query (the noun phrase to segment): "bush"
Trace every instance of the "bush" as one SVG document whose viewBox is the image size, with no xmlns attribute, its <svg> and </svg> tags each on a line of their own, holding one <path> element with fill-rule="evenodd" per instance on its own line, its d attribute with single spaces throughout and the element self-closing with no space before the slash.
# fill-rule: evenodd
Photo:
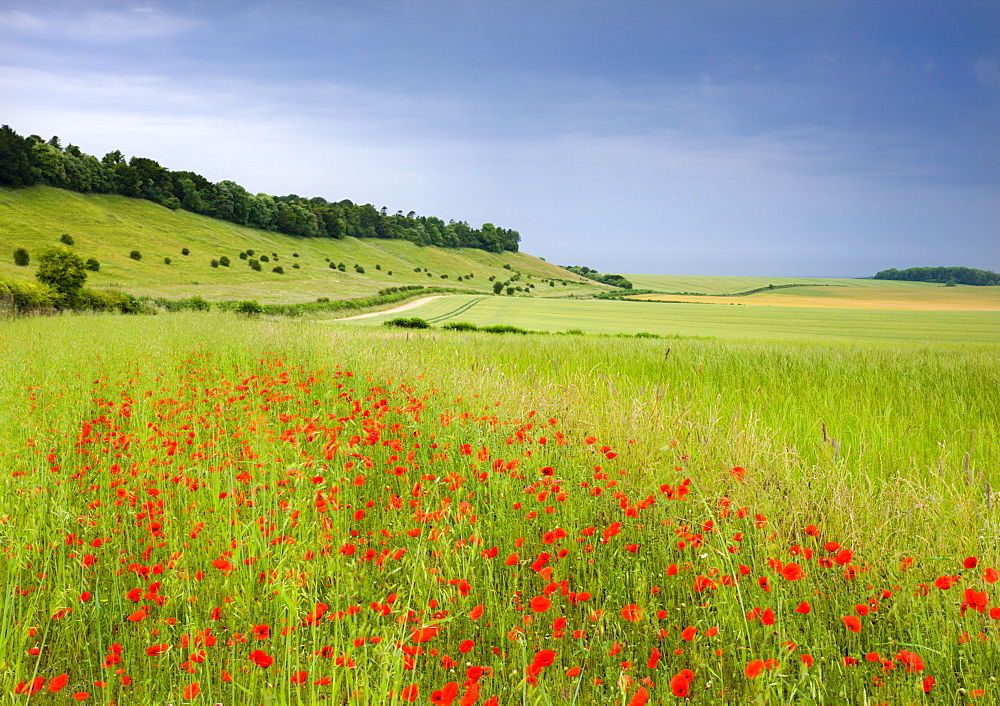
<svg viewBox="0 0 1000 706">
<path fill-rule="evenodd" d="M 342 272 L 346 272 L 346 265 L 343 263 L 339 263 L 337 267 L 338 271 Z"/>
<path fill-rule="evenodd" d="M 260 262 L 257 260 L 252 258 L 248 260 L 248 264 L 252 270 L 260 272 L 262 268 Z"/>
<path fill-rule="evenodd" d="M 225 267 L 229 267 L 230 265 L 230 259 L 226 256 L 221 256 L 219 259 L 219 265 Z"/>
<path fill-rule="evenodd" d="M 449 322 L 442 325 L 443 330 L 444 329 L 459 331 L 477 331 L 478 327 L 474 324 L 467 322 Z"/>
<path fill-rule="evenodd" d="M 171 312 L 175 312 L 184 310 L 205 311 L 210 310 L 211 306 L 209 302 L 198 296 L 195 296 L 188 299 L 175 300 L 161 299 L 154 300 L 155 304 Z"/>
<path fill-rule="evenodd" d="M 186 247 L 183 247 L 181 253 L 183 254 L 181 255 L 187 256 L 190 254 L 190 250 Z"/>
<path fill-rule="evenodd" d="M 657 334 L 648 332 L 639 332 L 633 335 L 636 338 L 642 338 L 657 339 L 662 337 Z"/>
<path fill-rule="evenodd" d="M 298 258 L 299 256 L 300 255 L 296 252 L 293 252 L 292 255 L 292 257 Z"/>
<path fill-rule="evenodd" d="M 164 264 L 169 265 L 171 264 L 171 258 L 169 257 L 165 257 L 164 260 Z"/>
<path fill-rule="evenodd" d="M 329 297 L 317 297 L 317 302 L 321 303 L 330 301 Z"/>
<path fill-rule="evenodd" d="M 337 270 L 338 268 L 336 263 L 330 262 L 329 264 L 329 268 L 332 269 Z"/>
<path fill-rule="evenodd" d="M 72 307 L 87 277 L 83 259 L 75 253 L 64 248 L 53 247 L 45 249 L 38 259 L 39 266 L 35 277 L 43 284 L 47 285 L 59 295 L 61 302 Z"/>
<path fill-rule="evenodd" d="M 84 269 L 89 271 L 98 272 L 100 269 L 100 263 L 96 258 L 92 257 L 88 258 L 84 265 Z"/>
<path fill-rule="evenodd" d="M 63 234 L 60 238 L 60 242 L 70 246 L 74 245 L 74 241 L 73 237 L 68 234 Z"/>
<path fill-rule="evenodd" d="M 393 272 L 390 270 L 388 271 L 387 272 L 387 276 L 392 276 Z"/>
<path fill-rule="evenodd" d="M 262 262 L 269 262 L 270 258 L 266 255 L 261 255 L 259 259 Z"/>
<path fill-rule="evenodd" d="M 381 271 L 381 269 L 382 269 L 380 264 L 376 264 L 375 267 L 375 269 Z"/>
<path fill-rule="evenodd" d="M 252 257 L 255 253 L 253 249 L 247 249 L 246 251 L 246 255 Z"/>
<path fill-rule="evenodd" d="M 24 312 L 28 310 L 52 307 L 57 299 L 56 293 L 47 285 L 30 282 L 10 281 L 0 280 L 0 310 L 8 309 L 17 312 Z"/>
<path fill-rule="evenodd" d="M 284 272 L 283 267 L 280 266 L 276 266 L 272 268 L 272 272 L 279 274 L 284 274 Z"/>
<path fill-rule="evenodd" d="M 245 260 L 248 258 L 248 254 L 245 252 L 240 252 L 239 254 L 239 258 L 243 260 Z"/>
<path fill-rule="evenodd" d="M 130 252 L 129 257 L 134 260 L 138 261 L 142 259 L 142 256 L 139 250 L 134 250 Z"/>
<path fill-rule="evenodd" d="M 360 265 L 359 264 L 355 264 L 354 266 L 354 270 L 358 273 L 360 274 L 364 274 L 365 273 L 365 269 Z"/>
<path fill-rule="evenodd" d="M 264 312 L 261 305 L 255 301 L 251 300 L 237 302 L 233 308 L 234 311 L 239 314 L 249 316 L 258 315 Z"/>
<path fill-rule="evenodd" d="M 389 327 L 396 327 L 418 329 L 425 329 L 430 328 L 430 324 L 426 321 L 418 317 L 406 318 L 401 317 L 385 321 L 382 325 Z"/>
<path fill-rule="evenodd" d="M 449 277 L 448 274 L 441 274 L 440 277 L 442 279 L 446 279 Z"/>
<path fill-rule="evenodd" d="M 504 324 L 497 324 L 488 326 L 480 327 L 479 330 L 491 333 L 506 334 L 506 333 L 525 334 L 530 333 L 526 330 L 515 326 Z"/>
<path fill-rule="evenodd" d="M 292 267 L 294 268 L 292 269 L 299 269 L 300 267 L 299 263 L 293 263 Z"/>
<path fill-rule="evenodd" d="M 13 257 L 14 264 L 17 266 L 27 266 L 31 260 L 28 251 L 24 248 L 18 248 L 14 250 Z"/>
<path fill-rule="evenodd" d="M 565 332 L 565 334 L 570 335 L 585 335 L 584 331 L 580 329 L 570 329 Z"/>
<path fill-rule="evenodd" d="M 215 268 L 219 268 L 220 263 L 218 259 L 213 259 L 210 261 L 211 267 Z"/>
</svg>

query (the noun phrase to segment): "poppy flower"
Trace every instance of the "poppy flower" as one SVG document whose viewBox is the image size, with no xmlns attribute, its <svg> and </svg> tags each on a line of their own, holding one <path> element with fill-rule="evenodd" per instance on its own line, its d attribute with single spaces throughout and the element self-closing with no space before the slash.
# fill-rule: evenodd
<svg viewBox="0 0 1000 706">
<path fill-rule="evenodd" d="M 638 622 L 641 618 L 641 610 L 639 606 L 635 604 L 628 604 L 622 607 L 621 615 L 623 619 L 633 622 Z"/>
<path fill-rule="evenodd" d="M 745 668 L 745 676 L 749 679 L 755 679 L 765 667 L 765 662 L 760 659 L 755 659 L 748 663 Z"/>
<path fill-rule="evenodd" d="M 857 633 L 861 631 L 862 627 L 860 619 L 855 615 L 849 615 L 842 618 L 844 625 L 853 632 Z"/>
<path fill-rule="evenodd" d="M 552 663 L 557 653 L 553 650 L 549 649 L 542 649 L 542 650 L 537 651 L 531 663 L 539 667 L 550 666 Z"/>
<path fill-rule="evenodd" d="M 403 688 L 400 693 L 400 697 L 403 701 L 412 702 L 418 701 L 419 693 L 419 688 L 417 684 L 413 683 Z"/>
<path fill-rule="evenodd" d="M 811 611 L 811 607 L 808 601 L 802 601 L 799 605 L 795 610 L 798 613 L 803 614 L 807 614 Z"/>
<path fill-rule="evenodd" d="M 183 692 L 183 696 L 185 700 L 191 700 L 195 698 L 200 692 L 200 682 L 193 682 L 184 688 Z"/>
<path fill-rule="evenodd" d="M 63 689 L 68 681 L 69 675 L 66 672 L 52 679 L 49 683 L 48 689 L 50 693 L 56 693 Z"/>
</svg>

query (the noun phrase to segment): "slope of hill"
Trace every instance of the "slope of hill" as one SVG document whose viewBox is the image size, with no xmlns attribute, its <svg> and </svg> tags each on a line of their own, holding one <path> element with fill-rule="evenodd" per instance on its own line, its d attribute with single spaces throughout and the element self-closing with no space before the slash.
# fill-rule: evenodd
<svg viewBox="0 0 1000 706">
<path fill-rule="evenodd" d="M 40 186 L 16 190 L 0 189 L 0 278 L 34 280 L 35 262 L 21 268 L 13 263 L 13 249 L 23 247 L 33 255 L 68 234 L 73 240 L 72 249 L 84 258 L 97 258 L 101 270 L 88 273 L 88 287 L 118 287 L 137 296 L 183 298 L 197 295 L 209 300 L 254 299 L 263 302 L 302 302 L 326 296 L 332 299 L 368 295 L 387 287 L 407 285 L 448 286 L 491 292 L 496 280 L 538 296 L 563 296 L 598 291 L 606 288 L 525 253 L 492 253 L 477 249 L 422 247 L 401 240 L 302 238 L 249 228 L 136 199 L 118 196 L 84 194 L 48 187 Z M 239 254 L 252 250 L 262 269 L 255 272 Z M 230 266 L 213 267 L 211 262 L 227 256 Z M 141 253 L 140 261 L 130 258 L 132 250 Z M 280 266 L 282 275 L 272 270 Z"/>
</svg>

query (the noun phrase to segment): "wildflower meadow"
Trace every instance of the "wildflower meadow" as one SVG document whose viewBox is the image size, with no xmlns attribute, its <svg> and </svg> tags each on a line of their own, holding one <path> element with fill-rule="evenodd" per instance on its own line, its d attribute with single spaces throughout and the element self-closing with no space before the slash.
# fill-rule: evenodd
<svg viewBox="0 0 1000 706">
<path fill-rule="evenodd" d="M 8 703 L 165 704 L 408 704 L 889 703 L 996 703 L 1000 606 L 996 465 L 995 348 L 941 347 L 908 353 L 879 348 L 544 336 L 517 337 L 316 327 L 305 322 L 259 322 L 220 313 L 136 318 L 104 316 L 25 320 L 2 323 L 0 454 L 0 680 Z"/>
</svg>

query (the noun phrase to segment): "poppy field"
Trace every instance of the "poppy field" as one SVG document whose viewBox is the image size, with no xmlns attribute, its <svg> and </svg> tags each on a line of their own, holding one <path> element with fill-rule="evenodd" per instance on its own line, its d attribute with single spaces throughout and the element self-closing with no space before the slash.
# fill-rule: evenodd
<svg viewBox="0 0 1000 706">
<path fill-rule="evenodd" d="M 0 342 L 0 682 L 10 703 L 368 704 L 989 703 L 999 700 L 1000 559 L 998 554 L 996 348 L 947 346 L 910 353 L 876 348 L 574 337 L 455 335 L 325 327 L 193 314 L 154 318 L 80 317 L 4 322 Z"/>
</svg>

